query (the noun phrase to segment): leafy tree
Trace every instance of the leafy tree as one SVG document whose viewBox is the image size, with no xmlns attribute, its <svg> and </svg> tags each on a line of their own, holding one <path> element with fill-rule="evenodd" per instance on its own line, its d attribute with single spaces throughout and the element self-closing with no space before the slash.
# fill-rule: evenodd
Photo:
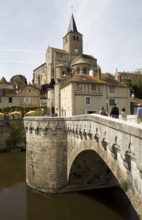
<svg viewBox="0 0 142 220">
<path fill-rule="evenodd" d="M 114 79 L 116 77 L 112 74 L 107 72 L 104 74 L 106 74 L 110 77 Z"/>
<path fill-rule="evenodd" d="M 125 84 L 131 89 L 131 93 L 133 91 L 135 95 L 135 97 L 140 98 L 138 99 L 142 99 L 142 79 L 139 77 L 136 78 L 132 81 L 131 79 L 127 79 L 125 82 Z"/>
</svg>

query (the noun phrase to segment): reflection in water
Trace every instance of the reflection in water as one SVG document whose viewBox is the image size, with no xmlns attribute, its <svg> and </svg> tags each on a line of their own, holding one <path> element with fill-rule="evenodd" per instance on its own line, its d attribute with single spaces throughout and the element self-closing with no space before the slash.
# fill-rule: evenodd
<svg viewBox="0 0 142 220">
<path fill-rule="evenodd" d="M 15 152 L 11 153 L 0 153 L 0 190 L 7 187 L 12 187 L 10 186 L 16 185 L 22 182 L 25 182 L 25 152 L 20 153 L 16 153 Z"/>
<path fill-rule="evenodd" d="M 84 192 L 74 193 L 69 193 L 57 195 L 48 196 L 46 197 L 40 194 L 34 193 L 32 191 L 29 187 L 26 186 L 25 179 L 25 153 L 7 153 L 3 154 L 0 154 L 0 216 L 0 220 L 66 220 L 103 220 L 107 219 L 112 220 L 138 220 L 138 219 L 134 210 L 127 199 L 125 195 L 120 188 L 116 188 L 101 190 L 92 190 Z"/>
</svg>

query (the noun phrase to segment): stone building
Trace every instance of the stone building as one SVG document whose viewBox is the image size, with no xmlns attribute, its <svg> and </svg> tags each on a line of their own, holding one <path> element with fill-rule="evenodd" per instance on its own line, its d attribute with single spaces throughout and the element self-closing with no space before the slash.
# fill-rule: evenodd
<svg viewBox="0 0 142 220">
<path fill-rule="evenodd" d="M 5 78 L 3 77 L 1 78 L 0 83 L 0 106 L 40 106 L 40 90 L 38 87 L 31 85 L 27 85 L 27 81 L 25 77 L 21 75 L 16 75 L 11 78 L 10 82 L 7 82 Z"/>
<path fill-rule="evenodd" d="M 40 106 L 40 89 L 32 85 L 26 85 L 24 86 L 20 89 L 18 91 L 18 95 L 17 93 L 18 97 L 19 105 L 22 106 Z"/>
<path fill-rule="evenodd" d="M 142 72 L 140 71 L 131 72 L 127 71 L 128 72 L 123 71 L 123 72 L 116 71 L 115 75 L 115 79 L 120 81 L 121 79 L 122 82 L 126 82 L 129 81 L 130 82 L 142 80 Z"/>
<path fill-rule="evenodd" d="M 109 111 L 114 102 L 120 103 L 120 106 L 130 110 L 130 93 L 128 88 L 120 82 L 113 80 L 105 74 L 102 74 L 100 68 L 97 63 L 97 59 L 91 55 L 83 54 L 83 35 L 79 33 L 73 16 L 72 14 L 70 21 L 68 29 L 66 34 L 63 38 L 63 49 L 60 49 L 52 47 L 48 47 L 45 57 L 45 63 L 36 68 L 33 72 L 33 84 L 40 86 L 41 90 L 40 105 L 46 108 L 48 114 L 56 114 L 60 116 L 67 116 L 87 113 L 98 112 L 101 105 L 105 106 L 107 111 Z"/>
<path fill-rule="evenodd" d="M 0 106 L 17 106 L 18 104 L 18 98 L 16 92 L 16 91 L 13 85 L 6 81 L 6 80 L 3 76 L 0 81 Z"/>
<path fill-rule="evenodd" d="M 61 49 L 50 47 L 47 48 L 46 57 L 45 63 L 36 68 L 33 72 L 33 84 L 41 86 L 41 90 L 42 98 L 41 105 L 46 106 L 50 108 L 51 104 L 54 107 L 54 98 L 55 94 L 54 93 L 54 89 L 52 89 L 52 92 L 53 96 L 48 97 L 49 96 L 48 92 L 51 93 L 50 82 L 51 84 L 52 78 L 53 78 L 56 83 L 58 83 L 63 80 L 67 78 L 71 77 L 72 74 L 89 74 L 89 71 L 92 71 L 93 74 L 98 72 L 98 70 L 97 59 L 90 55 L 83 54 L 83 38 L 82 34 L 78 32 L 74 17 L 72 14 L 70 21 L 67 33 L 66 34 L 63 38 L 63 49 Z M 43 93 L 45 94 L 45 87 L 47 91 L 47 95 L 44 95 L 48 98 L 43 103 Z M 52 104 L 51 102 L 53 99 Z"/>
<path fill-rule="evenodd" d="M 61 80 L 63 77 L 68 76 L 75 73 L 78 74 L 88 74 L 91 69 L 94 73 L 98 73 L 97 59 L 90 55 L 83 54 L 83 35 L 78 32 L 74 18 L 72 14 L 67 33 L 63 38 L 63 49 L 54 48 L 52 47 L 48 47 L 46 54 L 46 62 L 40 66 L 36 68 L 33 72 L 33 83 L 41 85 L 45 84 L 49 84 L 53 76 L 55 80 Z"/>
<path fill-rule="evenodd" d="M 57 88 L 58 89 L 59 85 L 55 85 L 55 112 L 59 115 L 62 116 L 66 116 L 79 115 L 93 113 L 99 113 L 100 107 L 104 105 L 104 107 L 108 113 L 110 113 L 112 106 L 116 103 L 120 110 L 125 107 L 128 115 L 129 113 L 130 115 L 130 92 L 128 87 L 120 82 L 115 80 L 111 78 L 106 74 L 97 74 L 93 76 L 81 74 L 75 74 L 69 79 L 61 82 L 60 85 L 60 90 L 56 93 Z M 58 94 L 58 93 L 60 91 L 60 94 L 57 98 Z M 60 102 L 59 99 L 60 96 Z"/>
</svg>

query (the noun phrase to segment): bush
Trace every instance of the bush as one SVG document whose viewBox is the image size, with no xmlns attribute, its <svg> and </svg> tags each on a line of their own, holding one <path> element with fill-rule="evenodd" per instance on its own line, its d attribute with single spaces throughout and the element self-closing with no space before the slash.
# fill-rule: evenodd
<svg viewBox="0 0 142 220">
<path fill-rule="evenodd" d="M 44 111 L 40 110 L 35 111 L 32 115 L 33 116 L 43 116 L 44 115 Z"/>
<path fill-rule="evenodd" d="M 9 122 L 10 129 L 10 133 L 9 137 L 6 142 L 8 147 L 9 147 L 10 150 L 17 149 L 15 148 L 20 149 L 21 147 L 21 151 L 24 147 L 25 149 L 26 140 L 25 136 L 25 132 L 24 128 L 23 121 L 16 121 L 14 122 Z"/>
</svg>

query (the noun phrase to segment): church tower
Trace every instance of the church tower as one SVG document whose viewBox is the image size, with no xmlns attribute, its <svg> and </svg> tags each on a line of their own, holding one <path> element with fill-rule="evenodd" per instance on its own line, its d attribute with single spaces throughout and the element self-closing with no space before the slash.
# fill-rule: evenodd
<svg viewBox="0 0 142 220">
<path fill-rule="evenodd" d="M 82 34 L 79 33 L 77 29 L 73 14 L 72 14 L 69 25 L 67 34 L 63 37 L 63 49 L 71 55 L 76 56 L 82 55 L 83 53 L 83 39 Z"/>
</svg>

